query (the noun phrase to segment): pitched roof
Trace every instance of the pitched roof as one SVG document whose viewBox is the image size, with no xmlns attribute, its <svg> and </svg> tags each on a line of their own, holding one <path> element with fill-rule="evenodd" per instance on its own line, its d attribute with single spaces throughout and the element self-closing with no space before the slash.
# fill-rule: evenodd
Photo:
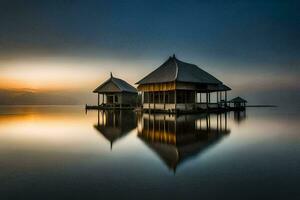
<svg viewBox="0 0 300 200">
<path fill-rule="evenodd" d="M 246 100 L 238 96 L 239 97 L 236 97 L 230 100 L 229 102 L 235 103 L 236 101 L 237 103 L 248 102 Z"/>
<path fill-rule="evenodd" d="M 223 83 L 210 74 L 200 68 L 196 65 L 184 62 L 179 60 L 173 54 L 173 57 L 171 57 L 155 70 L 139 81 L 135 84 L 139 84 L 160 83 L 177 81 L 180 82 L 200 83 L 213 84 L 221 84 Z"/>
<path fill-rule="evenodd" d="M 104 92 L 102 93 L 109 92 L 124 92 L 137 93 L 137 92 L 136 88 L 130 85 L 130 84 L 123 80 L 118 78 L 113 77 L 112 73 L 111 76 L 111 77 L 102 84 L 96 88 L 93 92 L 95 93 L 99 93 Z"/>
</svg>

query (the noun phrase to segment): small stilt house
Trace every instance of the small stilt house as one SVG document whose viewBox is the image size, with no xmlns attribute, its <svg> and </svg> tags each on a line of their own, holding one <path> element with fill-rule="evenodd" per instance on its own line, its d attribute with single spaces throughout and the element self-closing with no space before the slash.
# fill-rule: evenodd
<svg viewBox="0 0 300 200">
<path fill-rule="evenodd" d="M 115 77 L 113 77 L 112 72 L 110 78 L 94 90 L 93 92 L 98 94 L 98 107 L 107 108 L 132 108 L 136 106 L 137 96 L 137 92 L 136 88 L 135 88 L 125 81 Z"/>
<path fill-rule="evenodd" d="M 142 105 L 144 110 L 156 110 L 173 112 L 182 111 L 191 111 L 214 108 L 227 107 L 227 91 L 232 90 L 227 86 L 225 85 L 219 80 L 210 74 L 201 69 L 196 65 L 184 62 L 178 59 L 174 55 L 166 60 L 162 65 L 142 79 L 135 84 L 138 84 L 138 89 L 142 94 Z M 215 95 L 214 101 L 211 100 L 211 95 Z"/>
<path fill-rule="evenodd" d="M 244 99 L 238 96 L 239 97 L 236 97 L 229 101 L 230 104 L 233 104 L 233 107 L 237 109 L 244 109 L 246 106 L 247 101 Z"/>
</svg>

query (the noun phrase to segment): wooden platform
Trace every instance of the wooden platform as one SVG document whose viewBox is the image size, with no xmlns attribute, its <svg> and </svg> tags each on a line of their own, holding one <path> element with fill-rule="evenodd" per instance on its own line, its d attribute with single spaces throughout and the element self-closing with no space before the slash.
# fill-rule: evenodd
<svg viewBox="0 0 300 200">
<path fill-rule="evenodd" d="M 133 110 L 136 108 L 134 107 L 130 107 L 126 106 L 118 107 L 108 106 L 98 105 L 100 106 L 96 105 L 85 105 L 85 109 L 88 110 Z"/>
<path fill-rule="evenodd" d="M 136 113 L 137 112 L 152 113 L 177 114 L 189 114 L 206 113 L 220 113 L 232 111 L 244 111 L 245 109 L 245 107 L 241 108 L 229 107 L 225 107 L 227 108 L 213 108 L 207 109 L 189 110 L 157 110 L 149 109 L 135 108 Z"/>
</svg>

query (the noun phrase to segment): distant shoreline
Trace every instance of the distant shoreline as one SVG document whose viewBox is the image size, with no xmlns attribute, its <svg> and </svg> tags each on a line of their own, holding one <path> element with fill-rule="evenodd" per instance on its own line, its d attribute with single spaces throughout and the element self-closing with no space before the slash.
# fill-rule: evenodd
<svg viewBox="0 0 300 200">
<path fill-rule="evenodd" d="M 279 107 L 276 105 L 248 105 L 245 107 Z"/>
</svg>

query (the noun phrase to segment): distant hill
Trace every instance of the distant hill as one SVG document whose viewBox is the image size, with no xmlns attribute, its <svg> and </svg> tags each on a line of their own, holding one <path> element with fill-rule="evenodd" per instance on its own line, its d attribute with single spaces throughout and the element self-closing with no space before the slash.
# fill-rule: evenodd
<svg viewBox="0 0 300 200">
<path fill-rule="evenodd" d="M 83 103 L 81 102 L 75 98 L 70 95 L 64 95 L 63 93 L 59 92 L 40 92 L 32 90 L 26 89 L 22 90 L 0 90 L 0 105 L 74 105 Z"/>
</svg>

